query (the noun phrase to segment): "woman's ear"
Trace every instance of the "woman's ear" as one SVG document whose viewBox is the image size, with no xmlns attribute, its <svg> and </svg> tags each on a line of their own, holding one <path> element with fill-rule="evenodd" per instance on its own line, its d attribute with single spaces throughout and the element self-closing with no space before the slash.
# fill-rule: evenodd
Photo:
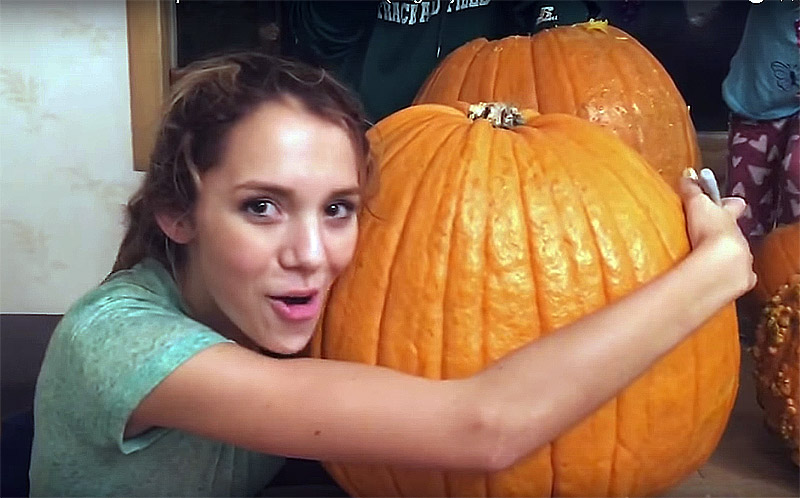
<svg viewBox="0 0 800 498">
<path fill-rule="evenodd" d="M 180 244 L 187 244 L 195 237 L 195 228 L 189 213 L 180 213 L 163 211 L 156 214 L 155 218 L 158 225 L 165 235 L 174 242 Z"/>
</svg>

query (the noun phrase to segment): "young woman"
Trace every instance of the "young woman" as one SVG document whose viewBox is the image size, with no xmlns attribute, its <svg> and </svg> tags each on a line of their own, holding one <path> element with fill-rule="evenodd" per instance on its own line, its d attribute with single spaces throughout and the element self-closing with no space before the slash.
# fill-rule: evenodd
<svg viewBox="0 0 800 498">
<path fill-rule="evenodd" d="M 33 495 L 245 495 L 259 492 L 277 472 L 284 456 L 345 461 L 353 460 L 460 469 L 502 469 L 551 440 L 619 392 L 717 310 L 754 286 L 750 252 L 735 222 L 745 205 L 734 199 L 717 206 L 687 180 L 682 193 L 693 251 L 672 270 L 629 296 L 555 333 L 520 349 L 474 377 L 436 382 L 380 367 L 292 356 L 308 344 L 329 286 L 351 259 L 357 238 L 357 215 L 376 182 L 359 107 L 345 89 L 322 71 L 262 55 L 236 54 L 195 64 L 176 86 L 144 184 L 129 203 L 130 224 L 110 278 L 69 309 L 52 337 L 37 386 L 35 411 L 36 429 L 30 476 Z"/>
</svg>

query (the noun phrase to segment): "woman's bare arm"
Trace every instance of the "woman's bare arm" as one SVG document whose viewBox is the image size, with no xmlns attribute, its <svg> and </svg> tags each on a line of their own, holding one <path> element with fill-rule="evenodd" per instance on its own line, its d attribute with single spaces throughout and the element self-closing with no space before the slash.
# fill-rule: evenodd
<svg viewBox="0 0 800 498">
<path fill-rule="evenodd" d="M 463 380 L 435 381 L 412 376 L 381 367 L 314 359 L 274 360 L 234 345 L 218 345 L 193 357 L 169 376 L 134 410 L 128 429 L 158 426 L 177 428 L 263 452 L 326 460 L 382 462 L 402 465 L 495 470 L 506 467 L 538 447 L 550 441 L 618 393 L 713 314 L 755 284 L 750 253 L 734 222 L 744 205 L 729 200 L 726 209 L 715 206 L 694 185 L 685 184 L 683 196 L 694 250 L 676 267 L 630 295 L 550 335 L 517 350 L 475 376 Z"/>
</svg>

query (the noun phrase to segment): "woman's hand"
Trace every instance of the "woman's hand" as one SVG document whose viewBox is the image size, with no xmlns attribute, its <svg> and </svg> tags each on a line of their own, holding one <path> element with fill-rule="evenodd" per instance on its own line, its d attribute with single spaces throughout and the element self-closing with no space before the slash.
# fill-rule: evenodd
<svg viewBox="0 0 800 498">
<path fill-rule="evenodd" d="M 695 181 L 684 176 L 681 180 L 679 192 L 685 209 L 688 234 L 693 251 L 703 259 L 708 269 L 718 275 L 720 284 L 729 284 L 735 299 L 753 288 L 756 282 L 756 276 L 752 269 L 753 261 L 749 246 L 735 220 L 745 212 L 746 204 L 743 199 L 734 197 L 722 199 L 721 205 L 715 204 L 701 189 Z"/>
</svg>

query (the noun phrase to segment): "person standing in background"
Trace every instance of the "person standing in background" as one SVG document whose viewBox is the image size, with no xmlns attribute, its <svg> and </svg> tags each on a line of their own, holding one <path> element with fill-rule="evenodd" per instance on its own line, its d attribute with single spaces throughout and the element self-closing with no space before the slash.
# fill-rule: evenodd
<svg viewBox="0 0 800 498">
<path fill-rule="evenodd" d="M 800 220 L 800 143 L 798 139 L 798 113 L 800 109 L 800 86 L 798 82 L 798 66 L 800 62 L 800 2 L 792 1 L 768 0 L 751 4 L 740 44 L 731 61 L 729 71 L 722 85 L 723 98 L 730 111 L 728 146 L 728 195 L 743 197 L 749 206 L 738 222 L 751 245 L 756 244 L 777 225 L 790 223 Z"/>
<path fill-rule="evenodd" d="M 546 28 L 600 18 L 600 10 L 594 1 L 562 1 L 438 0 L 383 1 L 304 1 L 290 2 L 288 20 L 293 39 L 290 43 L 292 55 L 303 61 L 329 69 L 360 96 L 368 117 L 373 123 L 410 104 L 427 76 L 445 56 L 465 43 L 480 37 L 495 39 L 516 34 L 531 34 Z"/>
</svg>

